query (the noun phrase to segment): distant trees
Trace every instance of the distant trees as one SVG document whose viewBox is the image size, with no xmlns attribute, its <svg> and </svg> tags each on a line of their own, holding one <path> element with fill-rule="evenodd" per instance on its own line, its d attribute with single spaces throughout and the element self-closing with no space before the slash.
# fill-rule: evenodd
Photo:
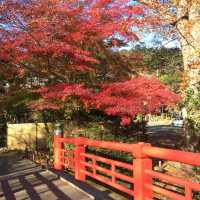
<svg viewBox="0 0 200 200">
<path fill-rule="evenodd" d="M 190 86 L 188 87 L 195 87 L 195 85 L 199 83 L 200 79 L 198 74 L 200 69 L 200 53 L 199 48 L 200 42 L 199 44 L 200 39 L 199 35 L 200 27 L 200 4 L 199 0 L 176 0 L 168 1 L 146 0 L 140 0 L 140 2 L 144 4 L 152 17 L 152 14 L 156 20 L 153 28 L 157 28 L 157 29 L 165 38 L 173 40 L 180 38 L 182 55 L 183 55 L 183 62 L 185 73 L 185 82 L 188 84 L 184 87 Z"/>
<path fill-rule="evenodd" d="M 138 66 L 133 69 L 137 70 L 138 74 L 155 76 L 165 84 L 169 85 L 172 90 L 178 92 L 182 92 L 183 89 L 182 84 L 183 86 L 184 76 L 184 70 L 182 57 L 181 50 L 178 48 L 164 48 L 166 47 L 158 48 L 148 48 L 144 46 L 142 47 L 138 46 L 137 48 L 130 50 L 124 50 L 120 52 L 122 55 L 126 55 L 131 56 L 131 54 L 135 55 L 137 54 L 141 56 L 141 60 L 137 60 L 137 64 L 134 65 Z M 133 61 L 136 62 L 136 60 Z"/>
</svg>

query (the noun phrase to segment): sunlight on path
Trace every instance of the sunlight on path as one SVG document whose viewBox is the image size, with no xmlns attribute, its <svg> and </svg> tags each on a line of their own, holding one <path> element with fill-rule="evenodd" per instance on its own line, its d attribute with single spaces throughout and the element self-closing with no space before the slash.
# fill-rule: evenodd
<svg viewBox="0 0 200 200">
<path fill-rule="evenodd" d="M 88 200 L 92 199 L 89 196 L 70 185 L 66 182 L 62 181 L 57 175 L 49 171 L 44 170 L 40 167 L 28 160 L 22 159 L 22 156 L 16 152 L 11 152 L 13 153 L 0 154 L 0 200 L 32 200 L 47 200 L 45 199 L 52 200 Z"/>
</svg>

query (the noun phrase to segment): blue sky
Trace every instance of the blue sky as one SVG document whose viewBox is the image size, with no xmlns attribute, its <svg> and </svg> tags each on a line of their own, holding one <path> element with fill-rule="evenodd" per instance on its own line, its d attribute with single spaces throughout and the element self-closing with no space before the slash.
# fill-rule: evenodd
<svg viewBox="0 0 200 200">
<path fill-rule="evenodd" d="M 180 47 L 180 43 L 178 39 L 173 40 L 172 38 L 167 39 L 162 37 L 160 34 L 156 33 L 146 33 L 141 39 L 141 41 L 145 43 L 147 47 L 152 48 L 150 47 L 155 47 L 156 45 L 158 46 L 162 46 L 168 48 L 173 48 Z"/>
<path fill-rule="evenodd" d="M 164 38 L 157 32 L 152 32 L 150 33 L 146 33 L 140 34 L 139 38 L 140 38 L 139 42 L 133 42 L 128 44 L 128 46 L 120 48 L 120 50 L 126 49 L 127 50 L 131 49 L 132 48 L 137 45 L 142 44 L 146 47 L 149 48 L 157 48 L 161 47 L 172 48 L 180 48 L 180 43 L 178 39 L 176 39 L 168 38 L 170 39 Z"/>
</svg>

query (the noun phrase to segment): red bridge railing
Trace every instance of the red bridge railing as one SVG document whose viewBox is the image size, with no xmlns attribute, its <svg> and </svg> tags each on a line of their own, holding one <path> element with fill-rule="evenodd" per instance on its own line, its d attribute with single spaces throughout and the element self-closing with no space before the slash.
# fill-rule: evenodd
<svg viewBox="0 0 200 200">
<path fill-rule="evenodd" d="M 60 136 L 54 136 L 54 168 L 58 170 L 65 168 L 72 169 L 75 173 L 75 177 L 77 180 L 84 181 L 87 176 L 91 177 L 117 189 L 135 198 L 137 200 L 148 200 L 153 199 L 159 195 L 161 198 L 165 197 L 176 200 L 192 200 L 194 197 L 194 193 L 200 192 L 200 184 L 186 180 L 177 177 L 153 170 L 152 163 L 154 159 L 167 160 L 178 162 L 194 166 L 200 166 L 200 153 L 192 153 L 174 150 L 153 147 L 149 144 L 142 143 L 134 144 L 130 144 L 111 142 L 91 140 L 83 137 L 75 138 L 64 138 Z M 123 152 L 131 154 L 133 158 L 132 163 L 128 163 L 111 159 L 96 155 L 92 153 L 86 152 L 86 147 L 91 147 Z M 178 191 L 170 188 L 160 186 L 157 182 L 164 183 L 169 186 L 173 186 L 178 189 Z"/>
</svg>

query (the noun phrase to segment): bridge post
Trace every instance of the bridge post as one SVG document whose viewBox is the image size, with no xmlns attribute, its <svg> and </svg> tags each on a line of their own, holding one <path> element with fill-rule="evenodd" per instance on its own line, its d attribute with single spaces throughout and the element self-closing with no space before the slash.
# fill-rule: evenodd
<svg viewBox="0 0 200 200">
<path fill-rule="evenodd" d="M 153 195 L 151 190 L 146 186 L 151 185 L 152 185 L 152 177 L 148 176 L 145 172 L 147 170 L 152 170 L 152 160 L 145 155 L 142 150 L 144 146 L 149 145 L 149 144 L 142 143 L 138 143 L 138 147 L 135 149 L 134 147 L 134 151 L 133 156 L 136 158 L 133 160 L 134 176 L 134 195 L 135 199 L 139 200 L 152 199 L 152 197 Z"/>
<path fill-rule="evenodd" d="M 83 155 L 81 154 L 85 153 L 84 140 L 84 138 L 82 137 L 78 137 L 80 138 L 76 138 L 75 143 L 75 152 L 74 150 L 75 158 L 75 177 L 77 180 L 84 181 L 85 179 L 85 173 L 82 171 L 85 170 L 84 165 L 84 164 L 81 163 L 85 161 L 85 160 Z"/>
<path fill-rule="evenodd" d="M 56 129 L 54 131 L 54 139 L 53 144 L 54 160 L 54 168 L 57 170 L 61 170 L 63 168 L 62 163 L 62 150 L 61 152 L 63 145 L 61 141 L 62 137 L 63 137 L 62 134 L 62 129 L 60 128 L 60 124 L 57 124 Z"/>
</svg>

